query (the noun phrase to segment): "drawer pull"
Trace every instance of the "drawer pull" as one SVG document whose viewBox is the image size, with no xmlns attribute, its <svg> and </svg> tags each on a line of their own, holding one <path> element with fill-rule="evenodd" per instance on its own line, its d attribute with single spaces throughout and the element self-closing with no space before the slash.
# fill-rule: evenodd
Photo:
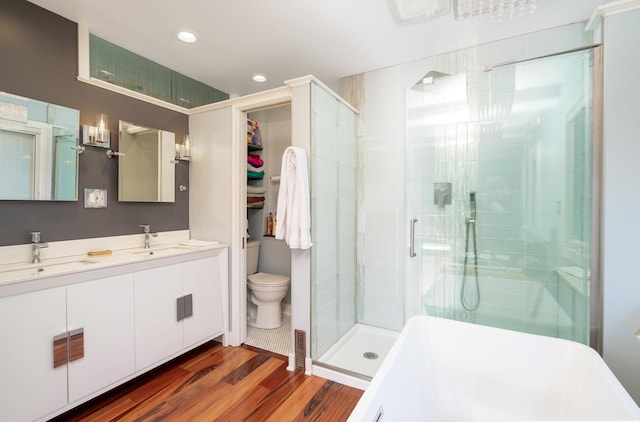
<svg viewBox="0 0 640 422">
<path fill-rule="evenodd" d="M 53 367 L 56 368 L 66 365 L 68 362 L 68 333 L 65 333 L 57 335 L 53 338 Z"/>
<path fill-rule="evenodd" d="M 69 362 L 71 362 L 84 358 L 84 328 L 78 328 L 80 329 L 72 330 L 69 334 Z"/>
</svg>

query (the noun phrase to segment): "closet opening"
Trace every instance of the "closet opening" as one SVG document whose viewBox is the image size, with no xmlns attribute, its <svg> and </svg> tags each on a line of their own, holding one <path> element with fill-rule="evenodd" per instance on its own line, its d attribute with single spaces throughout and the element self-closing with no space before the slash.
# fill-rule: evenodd
<svg viewBox="0 0 640 422">
<path fill-rule="evenodd" d="M 247 202 L 246 207 L 246 237 L 247 241 L 245 250 L 246 274 L 246 337 L 245 344 L 286 356 L 291 353 L 291 290 L 290 286 L 291 272 L 291 251 L 284 241 L 275 238 L 278 223 L 276 218 L 282 157 L 285 149 L 291 145 L 291 103 L 248 111 L 246 115 L 247 125 L 247 137 L 241 141 L 247 142 L 246 183 Z"/>
</svg>

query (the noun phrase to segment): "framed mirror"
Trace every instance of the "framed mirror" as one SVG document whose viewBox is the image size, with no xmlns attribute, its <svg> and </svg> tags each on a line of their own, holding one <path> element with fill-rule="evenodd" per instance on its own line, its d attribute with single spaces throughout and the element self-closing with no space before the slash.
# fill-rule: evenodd
<svg viewBox="0 0 640 422">
<path fill-rule="evenodd" d="M 175 137 L 174 133 L 123 121 L 119 121 L 119 153 L 123 154 L 119 158 L 118 183 L 119 187 L 118 200 L 122 202 L 175 202 Z"/>
<path fill-rule="evenodd" d="M 0 91 L 0 200 L 45 200 L 76 201 L 78 197 L 77 181 L 78 177 L 78 157 L 80 149 L 78 145 L 79 119 L 79 111 L 74 109 L 14 95 Z"/>
</svg>

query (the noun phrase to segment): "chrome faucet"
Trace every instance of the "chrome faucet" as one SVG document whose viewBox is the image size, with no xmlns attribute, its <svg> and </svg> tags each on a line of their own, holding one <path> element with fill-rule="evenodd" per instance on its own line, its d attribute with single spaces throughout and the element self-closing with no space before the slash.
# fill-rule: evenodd
<svg viewBox="0 0 640 422">
<path fill-rule="evenodd" d="M 144 248 L 149 250 L 150 246 L 150 241 L 151 237 L 157 237 L 159 233 L 151 233 L 150 230 L 150 225 L 148 224 L 142 224 L 138 227 L 144 228 L 143 229 L 145 235 L 144 244 Z"/>
<path fill-rule="evenodd" d="M 32 254 L 31 263 L 41 263 L 40 249 L 49 247 L 47 242 L 43 243 L 40 242 L 40 232 L 36 231 L 30 233 L 32 238 Z"/>
</svg>

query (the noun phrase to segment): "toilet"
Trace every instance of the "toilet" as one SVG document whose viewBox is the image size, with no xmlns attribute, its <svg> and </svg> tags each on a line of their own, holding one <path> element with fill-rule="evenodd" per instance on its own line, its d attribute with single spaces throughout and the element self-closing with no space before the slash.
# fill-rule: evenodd
<svg viewBox="0 0 640 422">
<path fill-rule="evenodd" d="M 247 255 L 246 260 L 247 268 L 247 321 L 248 325 L 258 328 L 265 329 L 271 329 L 280 327 L 282 323 L 281 300 L 284 298 L 288 291 L 290 280 L 287 276 L 257 272 L 260 243 L 259 241 L 249 241 L 247 244 Z"/>
</svg>

